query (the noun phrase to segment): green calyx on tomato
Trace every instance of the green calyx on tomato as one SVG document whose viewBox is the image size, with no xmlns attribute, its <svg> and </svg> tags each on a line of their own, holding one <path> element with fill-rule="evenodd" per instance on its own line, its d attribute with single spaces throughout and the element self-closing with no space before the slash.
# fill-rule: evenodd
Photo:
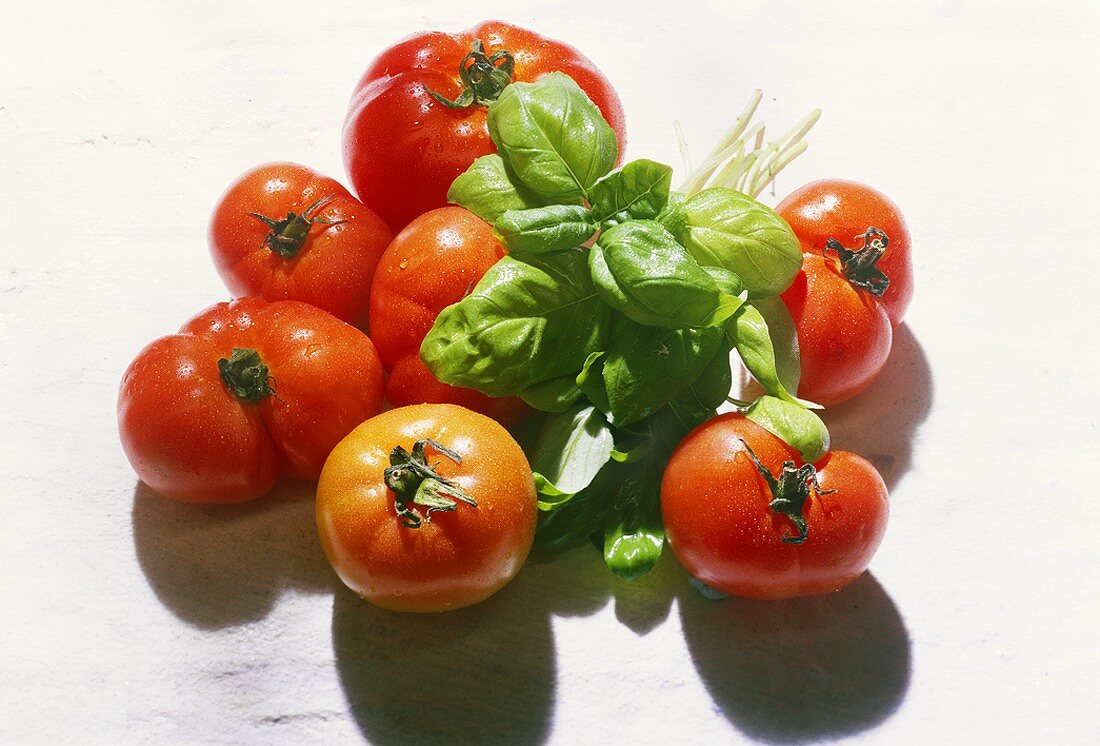
<svg viewBox="0 0 1100 746">
<path fill-rule="evenodd" d="M 229 358 L 221 358 L 218 362 L 219 371 L 222 379 L 234 396 L 247 403 L 253 404 L 274 393 L 268 368 L 256 350 L 248 348 L 234 348 Z"/>
<path fill-rule="evenodd" d="M 790 519 L 798 531 L 795 536 L 785 535 L 781 537 L 782 543 L 798 545 L 804 543 L 808 535 L 808 526 L 803 514 L 805 505 L 811 494 L 811 489 L 818 494 L 827 494 L 836 490 L 821 490 L 813 464 L 805 464 L 798 468 L 793 460 L 784 461 L 778 477 L 772 474 L 763 464 L 745 440 L 740 441 L 752 463 L 768 485 L 773 497 L 769 504 L 770 509 Z"/>
<path fill-rule="evenodd" d="M 394 447 L 390 454 L 390 466 L 384 470 L 384 482 L 395 494 L 394 507 L 404 526 L 410 528 L 419 528 L 423 520 L 429 520 L 433 511 L 456 511 L 457 499 L 477 508 L 477 501 L 452 481 L 438 474 L 433 466 L 428 464 L 426 456 L 426 447 L 430 446 L 457 464 L 462 463 L 461 455 L 431 439 L 415 441 L 411 453 L 399 445 Z M 424 519 L 409 506 L 413 504 L 427 508 Z"/>
<path fill-rule="evenodd" d="M 461 109 L 474 105 L 487 105 L 497 99 L 505 87 L 512 82 L 514 71 L 514 59 L 512 54 L 505 50 L 498 50 L 491 55 L 486 55 L 483 42 L 478 38 L 472 42 L 470 52 L 461 60 L 458 71 L 463 85 L 463 92 L 455 99 L 449 99 L 434 91 L 427 91 L 434 99 L 451 109 Z"/>
<path fill-rule="evenodd" d="M 276 220 L 258 213 L 246 213 L 262 222 L 271 229 L 264 242 L 273 252 L 285 259 L 292 259 L 299 253 L 307 238 L 313 224 L 334 225 L 345 221 L 339 220 L 332 220 L 316 217 L 316 213 L 332 200 L 334 196 L 330 195 L 316 200 L 300 213 L 289 211 L 284 219 Z"/>
<path fill-rule="evenodd" d="M 863 237 L 864 245 L 857 249 L 848 249 L 833 237 L 826 240 L 826 249 L 836 252 L 840 260 L 843 273 L 851 284 L 881 298 L 889 286 L 889 278 L 876 265 L 886 250 L 890 240 L 886 233 L 874 227 L 868 227 Z"/>
</svg>

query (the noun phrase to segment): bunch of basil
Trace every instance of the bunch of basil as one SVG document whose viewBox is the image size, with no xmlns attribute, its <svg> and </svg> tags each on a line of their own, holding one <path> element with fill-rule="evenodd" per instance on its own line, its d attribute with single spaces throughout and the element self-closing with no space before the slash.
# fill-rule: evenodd
<svg viewBox="0 0 1100 746">
<path fill-rule="evenodd" d="M 493 396 L 518 396 L 549 415 L 528 455 L 536 475 L 541 513 L 538 541 L 559 548 L 591 537 L 603 550 L 607 564 L 618 574 L 634 579 L 654 566 L 664 543 L 659 496 L 663 468 L 679 440 L 726 401 L 731 389 L 730 352 L 732 348 L 768 394 L 743 407 L 746 415 L 796 447 L 809 462 L 828 449 L 828 434 L 820 420 L 797 397 L 797 349 L 790 319 L 778 297 L 801 268 L 801 246 L 787 224 L 769 208 L 733 189 L 711 188 L 687 197 L 670 191 L 672 168 L 649 160 L 632 161 L 615 171 L 619 144 L 597 108 L 569 76 L 554 73 L 534 83 L 512 83 L 488 109 L 488 126 L 499 153 L 480 158 L 453 183 L 447 198 L 489 221 L 510 253 L 491 268 L 464 299 L 442 311 L 420 350 L 432 374 L 448 384 L 473 388 Z"/>
</svg>

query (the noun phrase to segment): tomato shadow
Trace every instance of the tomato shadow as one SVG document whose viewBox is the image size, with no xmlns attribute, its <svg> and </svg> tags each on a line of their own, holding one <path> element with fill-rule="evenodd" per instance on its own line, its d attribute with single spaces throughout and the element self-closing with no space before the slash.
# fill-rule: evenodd
<svg viewBox="0 0 1100 746">
<path fill-rule="evenodd" d="M 330 591 L 339 582 L 324 558 L 314 521 L 314 484 L 282 479 L 270 494 L 246 503 L 222 506 L 201 506 L 185 504 L 162 497 L 140 481 L 135 485 L 132 522 L 136 555 L 143 573 L 159 600 L 179 618 L 201 629 L 218 629 L 264 618 L 285 588 L 319 593 Z"/>
<path fill-rule="evenodd" d="M 684 634 L 692 659 L 708 691 L 725 716 L 749 738 L 768 743 L 804 743 L 852 735 L 878 725 L 896 711 L 908 690 L 911 673 L 911 647 L 904 621 L 888 595 L 872 576 L 866 573 L 842 591 L 830 595 L 770 602 L 731 598 L 716 602 L 706 600 L 690 589 L 681 594 L 679 605 Z"/>
<path fill-rule="evenodd" d="M 833 448 L 858 453 L 873 463 L 882 476 L 888 488 L 892 490 L 910 468 L 912 451 L 917 430 L 927 417 L 932 405 L 934 389 L 929 363 L 920 345 L 906 324 L 895 328 L 891 353 L 884 369 L 866 390 L 850 400 L 823 410 L 821 415 L 829 429 Z"/>
<path fill-rule="evenodd" d="M 606 605 L 610 587 L 595 575 L 574 572 L 583 566 L 576 550 L 546 561 L 530 561 L 509 585 L 481 604 L 440 614 L 404 614 L 376 608 L 342 586 L 334 595 L 332 637 L 339 677 L 349 708 L 367 741 L 378 744 L 534 744 L 548 739 L 553 719 L 556 687 L 556 657 L 552 629 L 552 616 L 587 615 Z"/>
</svg>

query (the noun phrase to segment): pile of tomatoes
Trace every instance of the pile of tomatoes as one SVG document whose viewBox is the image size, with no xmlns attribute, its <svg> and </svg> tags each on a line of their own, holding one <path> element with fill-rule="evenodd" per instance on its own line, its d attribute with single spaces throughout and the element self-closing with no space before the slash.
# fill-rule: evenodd
<svg viewBox="0 0 1100 746">
<path fill-rule="evenodd" d="M 508 85 L 560 70 L 576 80 L 625 145 L 624 117 L 616 92 L 590 61 L 572 47 L 500 22 L 487 22 L 461 34 L 419 33 L 388 48 L 370 65 L 355 89 L 344 130 L 344 158 L 354 195 L 335 180 L 295 163 L 268 163 L 243 174 L 222 195 L 210 220 L 209 251 L 234 301 L 218 303 L 141 351 L 124 374 L 117 407 L 122 445 L 138 477 L 165 497 L 195 503 L 233 503 L 263 496 L 280 476 L 318 481 L 316 520 L 326 555 L 343 581 L 363 597 L 389 609 L 420 611 L 457 608 L 482 600 L 508 582 L 522 567 L 534 540 L 537 517 L 535 484 L 525 454 L 507 430 L 533 413 L 524 402 L 443 384 L 421 361 L 419 348 L 441 310 L 461 300 L 505 251 L 490 225 L 462 207 L 446 205 L 448 187 L 476 158 L 493 152 L 484 109 Z M 832 451 L 812 465 L 803 464 L 795 449 L 737 412 L 711 419 L 686 436 L 671 458 L 663 479 L 660 504 L 670 546 L 692 576 L 719 590 L 758 599 L 834 591 L 863 572 L 885 532 L 887 491 L 872 465 L 854 454 Z M 913 295 L 908 233 L 896 206 L 875 190 L 852 182 L 822 181 L 798 189 L 777 208 L 803 244 L 804 267 L 783 295 L 797 334 L 802 370 L 797 396 L 827 405 L 852 397 L 873 381 L 889 355 L 892 332 Z"/>
</svg>

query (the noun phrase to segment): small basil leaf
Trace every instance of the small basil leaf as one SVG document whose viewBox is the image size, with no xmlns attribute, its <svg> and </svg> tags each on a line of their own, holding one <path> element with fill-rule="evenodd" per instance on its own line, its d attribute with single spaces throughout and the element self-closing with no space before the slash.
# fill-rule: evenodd
<svg viewBox="0 0 1100 746">
<path fill-rule="evenodd" d="M 563 250 L 578 247 L 594 235 L 599 226 L 591 211 L 581 206 L 569 205 L 552 205 L 544 207 L 521 210 L 509 210 L 494 221 L 494 229 L 497 236 L 509 251 L 541 253 Z"/>
<path fill-rule="evenodd" d="M 790 402 L 771 396 L 761 396 L 745 412 L 745 416 L 763 427 L 799 451 L 805 462 L 812 463 L 821 458 L 829 449 L 830 441 L 828 430 L 820 418 L 813 412 Z"/>
<path fill-rule="evenodd" d="M 603 550 L 605 562 L 612 571 L 628 580 L 637 579 L 653 568 L 661 554 L 665 538 L 660 507 L 660 470 L 654 470 L 650 464 L 630 466 L 617 465 L 618 479 L 607 510 Z"/>
<path fill-rule="evenodd" d="M 680 236 L 684 230 L 685 226 L 683 213 L 681 208 L 686 198 L 684 193 L 674 191 L 669 194 L 668 202 L 657 217 L 656 220 L 662 224 L 667 230 L 675 236 Z"/>
<path fill-rule="evenodd" d="M 591 405 L 583 405 L 548 417 L 529 456 L 531 467 L 563 494 L 576 494 L 588 486 L 600 470 L 610 460 L 614 444 L 613 435 L 604 416 Z"/>
<path fill-rule="evenodd" d="M 685 200 L 680 209 L 683 219 L 683 229 L 677 234 L 689 252 L 700 264 L 718 266 L 732 271 L 740 277 L 751 299 L 777 295 L 788 287 L 801 267 L 802 257 L 800 243 L 787 223 L 771 209 L 744 194 L 728 188 L 712 188 L 703 190 Z"/>
<path fill-rule="evenodd" d="M 437 379 L 452 385 L 473 388 L 492 396 L 516 395 L 537 384 L 579 372 L 589 354 L 604 348 L 612 312 L 599 298 L 591 282 L 584 251 L 565 251 L 542 255 L 532 255 L 521 259 L 510 255 L 502 258 L 488 270 L 469 295 L 441 312 L 419 349 L 424 363 Z"/>
<path fill-rule="evenodd" d="M 592 187 L 590 197 L 593 210 L 607 228 L 632 219 L 655 219 L 660 215 L 668 200 L 672 175 L 672 167 L 649 160 L 641 159 L 629 163 L 599 180 Z"/>
<path fill-rule="evenodd" d="M 637 323 L 674 329 L 686 327 L 704 327 L 722 323 L 742 304 L 740 299 L 722 292 L 718 284 L 659 223 L 652 221 L 631 221 L 612 227 L 603 233 L 589 254 L 589 263 L 593 282 L 605 302 Z"/>
<path fill-rule="evenodd" d="M 788 392 L 797 392 L 801 373 L 799 349 L 797 334 L 793 319 L 785 303 L 778 297 L 755 300 L 751 304 L 757 308 L 766 324 L 774 353 L 777 376 Z"/>
<path fill-rule="evenodd" d="M 576 383 L 574 376 L 569 375 L 552 379 L 530 386 L 519 393 L 524 402 L 535 409 L 546 412 L 562 412 L 570 408 L 582 393 Z"/>
<path fill-rule="evenodd" d="M 722 331 L 718 328 L 674 330 L 636 324 L 621 316 L 613 323 L 610 345 L 601 371 L 612 420 L 616 426 L 626 426 L 650 416 L 693 384 L 724 344 Z"/>
<path fill-rule="evenodd" d="M 779 374 L 775 351 L 767 323 L 758 308 L 751 304 L 744 304 L 734 316 L 727 327 L 727 334 L 745 366 L 768 394 L 801 406 L 818 406 L 799 399 L 787 389 Z"/>
<path fill-rule="evenodd" d="M 605 414 L 610 414 L 610 407 L 603 378 L 603 361 L 606 355 L 606 351 L 598 351 L 590 354 L 584 363 L 580 372 L 576 377 L 575 382 L 584 395 Z"/>
<path fill-rule="evenodd" d="M 730 350 L 728 344 L 722 343 L 713 357 L 691 385 L 674 399 L 670 404 L 675 407 L 687 424 L 693 427 L 714 416 L 718 407 L 724 403 L 732 387 L 732 373 L 730 361 Z"/>
<path fill-rule="evenodd" d="M 542 202 L 524 188 L 508 173 L 505 163 L 499 154 L 493 154 L 477 158 L 465 172 L 457 177 L 447 192 L 447 202 L 464 207 L 491 224 L 508 210 L 524 210 L 540 206 Z"/>
<path fill-rule="evenodd" d="M 549 203 L 576 203 L 587 197 L 593 184 L 612 169 L 618 157 L 618 145 L 615 134 L 595 105 L 572 79 L 561 73 L 551 73 L 533 83 L 517 82 L 506 87 L 497 100 L 488 106 L 488 125 L 490 134 L 500 153 L 522 184 Z"/>
<path fill-rule="evenodd" d="M 703 266 L 702 269 L 714 279 L 721 291 L 731 296 L 738 297 L 744 292 L 743 284 L 739 276 L 729 270 L 720 267 L 710 266 Z"/>
<path fill-rule="evenodd" d="M 613 475 L 611 465 L 604 467 L 588 487 L 559 504 L 544 502 L 540 508 L 535 540 L 537 545 L 551 549 L 562 549 L 582 543 L 594 533 L 603 529 L 608 501 L 607 496 L 612 486 Z"/>
</svg>

